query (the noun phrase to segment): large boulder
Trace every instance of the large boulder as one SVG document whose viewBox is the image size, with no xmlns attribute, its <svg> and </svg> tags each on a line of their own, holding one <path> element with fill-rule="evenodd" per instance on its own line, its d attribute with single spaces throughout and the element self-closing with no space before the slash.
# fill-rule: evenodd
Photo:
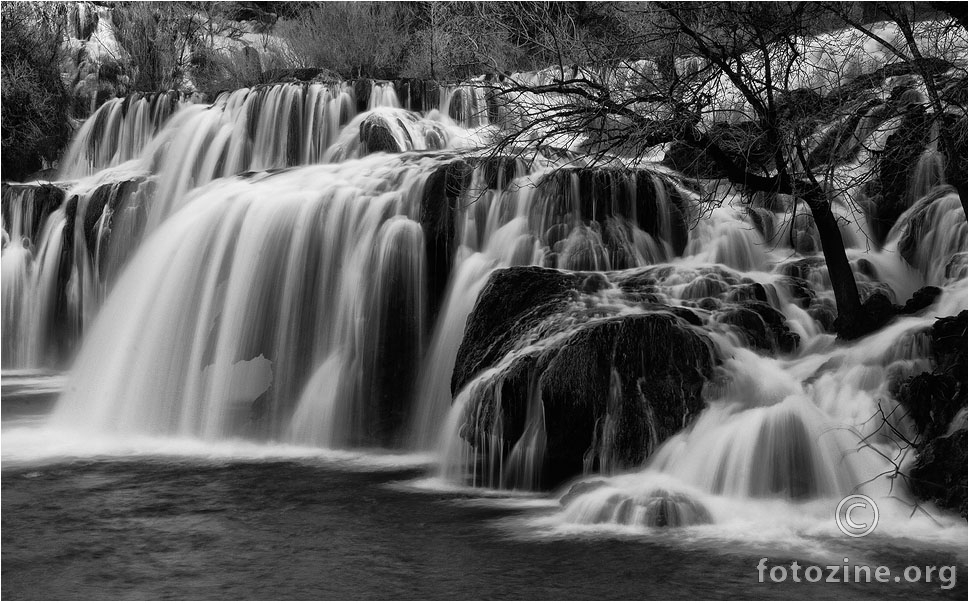
<svg viewBox="0 0 970 603">
<path fill-rule="evenodd" d="M 564 272 L 532 267 L 496 271 L 485 287 L 468 322 L 451 383 L 456 394 L 469 387 L 461 436 L 492 464 L 481 473 L 495 476 L 496 461 L 505 467 L 489 485 L 503 487 L 550 487 L 587 470 L 609 472 L 641 464 L 658 445 L 683 428 L 703 406 L 701 388 L 716 364 L 713 347 L 705 335 L 677 314 L 687 311 L 647 301 L 634 303 L 641 313 L 620 313 L 596 302 L 599 289 L 609 284 L 603 275 Z M 523 468 L 524 448 L 538 458 L 527 458 Z"/>
<path fill-rule="evenodd" d="M 572 298 L 572 292 L 583 280 L 582 275 L 535 267 L 518 267 L 512 269 L 495 271 L 485 286 L 469 318 L 458 354 L 452 379 L 452 391 L 454 395 L 480 372 L 496 364 L 550 315 L 562 311 Z"/>
</svg>

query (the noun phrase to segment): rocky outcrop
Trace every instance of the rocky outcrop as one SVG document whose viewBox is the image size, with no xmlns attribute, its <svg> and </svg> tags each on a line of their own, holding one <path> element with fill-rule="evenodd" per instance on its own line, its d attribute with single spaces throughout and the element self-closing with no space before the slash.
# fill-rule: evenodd
<svg viewBox="0 0 970 603">
<path fill-rule="evenodd" d="M 737 164 L 748 166 L 750 170 L 757 171 L 760 167 L 769 165 L 772 160 L 772 151 L 768 146 L 761 126 L 753 122 L 742 122 L 737 124 L 721 123 L 713 124 L 708 135 L 726 155 Z M 727 173 L 725 169 L 711 158 L 705 150 L 681 141 L 673 141 L 669 146 L 664 156 L 663 164 L 694 178 L 710 179 L 726 177 Z"/>
<path fill-rule="evenodd" d="M 800 339 L 798 335 L 790 330 L 786 323 L 785 318 L 781 313 L 762 301 L 746 301 L 739 307 L 728 309 L 718 317 L 719 323 L 734 326 L 746 340 L 750 347 L 766 353 L 792 353 L 797 347 Z"/>
<path fill-rule="evenodd" d="M 63 204 L 65 192 L 62 188 L 48 182 L 32 184 L 12 184 L 2 183 L 2 212 L 3 222 L 8 233 L 13 230 L 13 224 L 16 219 L 14 214 L 19 214 L 21 234 L 36 243 L 43 224 L 49 215 Z"/>
<path fill-rule="evenodd" d="M 363 155 L 364 154 L 383 152 L 392 153 L 398 153 L 404 150 L 398 142 L 386 121 L 382 118 L 378 116 L 373 115 L 366 118 L 360 125 L 359 138 Z"/>
<path fill-rule="evenodd" d="M 452 387 L 455 394 L 468 385 L 470 400 L 461 435 L 487 457 L 514 457 L 516 448 L 541 438 L 540 455 L 530 470 L 506 475 L 493 485 L 505 487 L 549 487 L 589 469 L 607 472 L 641 464 L 654 448 L 681 429 L 704 406 L 700 390 L 717 362 L 708 339 L 678 314 L 667 306 L 631 297 L 640 313 L 617 315 L 607 307 L 600 306 L 594 296 L 610 283 L 602 274 L 564 272 L 531 267 L 496 271 L 483 291 L 469 320 L 453 374 Z M 521 475 L 533 475 L 536 483 L 523 483 Z"/>
<path fill-rule="evenodd" d="M 476 375 L 495 364 L 512 351 L 550 316 L 562 312 L 573 297 L 573 293 L 583 280 L 583 275 L 535 267 L 521 267 L 512 269 L 496 271 L 489 280 L 479 297 L 474 309 L 468 320 L 462 342 L 459 349 L 452 378 L 452 391 L 454 395 Z"/>
<path fill-rule="evenodd" d="M 895 396 L 907 410 L 919 435 L 916 445 L 916 462 L 908 474 L 910 488 L 917 498 L 929 501 L 967 517 L 967 390 L 968 376 L 967 353 L 967 311 L 956 316 L 941 318 L 933 326 L 930 332 L 935 369 L 931 372 L 925 372 L 899 384 Z"/>
<path fill-rule="evenodd" d="M 635 226 L 656 240 L 667 243 L 674 255 L 681 255 L 686 247 L 688 235 L 689 211 L 686 201 L 671 178 L 650 170 L 634 170 L 618 168 L 562 168 L 547 175 L 538 183 L 536 193 L 530 208 L 533 222 L 554 225 L 556 217 L 565 228 L 549 228 L 546 234 L 546 242 L 555 253 L 561 251 L 560 241 L 565 242 L 572 229 L 569 225 L 578 221 L 593 228 L 602 240 L 605 259 L 613 270 L 629 268 L 637 265 L 633 258 L 628 257 L 624 249 L 632 238 L 631 226 Z"/>
<path fill-rule="evenodd" d="M 656 241 L 666 243 L 673 253 L 682 253 L 687 241 L 689 207 L 672 178 L 654 171 L 613 168 L 583 169 L 563 168 L 548 173 L 534 183 L 534 192 L 528 206 L 529 222 L 537 227 L 537 243 L 548 250 L 543 260 L 545 266 L 576 269 L 626 269 L 642 262 L 630 256 L 633 242 L 644 237 L 636 228 L 648 234 Z M 476 185 L 499 191 L 508 191 L 516 175 L 526 172 L 522 158 L 502 155 L 461 155 L 443 163 L 427 177 L 422 194 L 421 222 L 424 229 L 429 270 L 430 290 L 433 312 L 444 290 L 458 244 L 457 211 L 477 212 L 477 240 L 483 240 L 488 205 L 469 198 L 461 199 L 475 175 Z M 585 246 L 576 244 L 580 234 L 585 236 Z M 514 209 L 511 204 L 506 204 L 506 212 Z M 360 138 L 366 136 L 363 124 Z"/>
<path fill-rule="evenodd" d="M 938 287 L 929 286 L 920 289 L 903 305 L 894 304 L 887 293 L 877 289 L 863 302 L 860 312 L 850 322 L 843 319 L 835 319 L 833 326 L 838 330 L 840 338 L 848 340 L 856 339 L 874 332 L 883 327 L 899 315 L 915 314 L 925 309 L 934 303 L 940 297 L 941 291 Z"/>
<path fill-rule="evenodd" d="M 925 108 L 920 105 L 915 105 L 907 109 L 902 117 L 902 124 L 887 140 L 885 149 L 879 160 L 877 180 L 873 184 L 878 187 L 879 197 L 872 204 L 869 217 L 874 237 L 879 244 L 884 242 L 887 234 L 902 214 L 914 201 L 910 196 L 912 172 L 924 151 L 928 135 L 933 124 L 933 116 L 927 114 Z"/>
</svg>

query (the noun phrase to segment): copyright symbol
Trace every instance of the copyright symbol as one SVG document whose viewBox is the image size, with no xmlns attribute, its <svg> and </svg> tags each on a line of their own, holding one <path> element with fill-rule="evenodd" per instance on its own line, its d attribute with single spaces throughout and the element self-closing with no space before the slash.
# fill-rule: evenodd
<svg viewBox="0 0 970 603">
<path fill-rule="evenodd" d="M 867 496 L 857 494 L 847 496 L 840 501 L 835 512 L 836 523 L 841 531 L 848 536 L 856 538 L 865 536 L 874 531 L 879 519 L 879 511 L 874 501 Z"/>
</svg>

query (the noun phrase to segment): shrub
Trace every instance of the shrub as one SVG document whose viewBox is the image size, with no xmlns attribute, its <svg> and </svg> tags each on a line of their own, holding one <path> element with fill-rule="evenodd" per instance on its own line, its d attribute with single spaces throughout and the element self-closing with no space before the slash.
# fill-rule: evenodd
<svg viewBox="0 0 970 603">
<path fill-rule="evenodd" d="M 5 180 L 20 180 L 54 161 L 68 140 L 71 132 L 68 116 L 70 98 L 58 71 L 61 37 L 63 29 L 63 7 L 53 4 L 3 3 L 0 35 L 2 63 L 2 120 L 2 164 L 0 168 L 0 177 Z"/>
</svg>

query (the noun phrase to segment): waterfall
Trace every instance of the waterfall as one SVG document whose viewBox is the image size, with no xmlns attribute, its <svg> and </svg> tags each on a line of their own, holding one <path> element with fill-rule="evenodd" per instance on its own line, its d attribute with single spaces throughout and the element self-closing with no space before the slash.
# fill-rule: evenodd
<svg viewBox="0 0 970 603">
<path fill-rule="evenodd" d="M 282 84 L 222 93 L 212 105 L 191 104 L 174 92 L 108 100 L 84 123 L 61 162 L 59 190 L 63 190 L 65 224 L 39 228 L 55 206 L 34 208 L 30 186 L 4 186 L 5 233 L 4 266 L 10 280 L 4 311 L 6 328 L 4 366 L 23 367 L 67 361 L 79 335 L 89 326 L 118 275 L 145 236 L 158 228 L 189 199 L 191 192 L 216 179 L 243 173 L 356 158 L 381 149 L 368 147 L 368 142 L 391 136 L 396 142 L 392 151 L 446 148 L 459 130 L 452 125 L 434 121 L 403 110 L 386 108 L 400 105 L 390 84 L 377 84 L 370 102 L 376 109 L 355 117 L 354 87 L 349 84 Z M 36 307 L 39 324 L 28 328 L 25 311 Z M 20 212 L 17 233 L 10 235 L 9 212 Z M 373 125 L 368 136 L 361 135 L 361 124 Z M 44 203 L 53 203 L 43 192 Z"/>
<path fill-rule="evenodd" d="M 321 365 L 338 363 L 347 369 L 340 374 L 340 399 L 332 415 L 335 423 L 344 426 L 333 439 L 320 435 L 316 445 L 351 445 L 381 438 L 383 410 L 399 405 L 400 382 L 416 370 L 407 363 L 421 354 L 425 306 L 423 286 L 423 235 L 417 223 L 422 179 L 434 163 L 388 165 L 379 159 L 227 181 L 203 190 L 142 246 L 86 338 L 75 372 L 85 376 L 78 388 L 66 393 L 57 418 L 95 428 L 196 435 L 208 439 L 239 435 L 278 439 L 294 433 L 301 442 L 309 438 L 299 421 L 319 400 L 307 398 L 293 414 L 302 386 Z"/>
<path fill-rule="evenodd" d="M 146 96 L 137 93 L 127 97 L 111 99 L 100 106 L 75 135 L 61 163 L 59 178 L 72 179 L 89 175 L 106 168 L 116 166 L 138 157 L 149 141 L 163 126 L 170 117 L 186 104 L 181 95 L 173 91 Z"/>
<path fill-rule="evenodd" d="M 903 209 L 876 249 L 870 249 L 872 208 L 860 166 L 879 156 L 903 123 L 884 104 L 868 105 L 811 139 L 818 149 L 834 135 L 832 181 L 853 181 L 832 203 L 861 293 L 881 292 L 899 306 L 925 284 L 945 290 L 936 304 L 851 344 L 834 341 L 835 299 L 815 223 L 786 195 L 747 195 L 693 180 L 653 162 L 611 156 L 596 162 L 575 153 L 583 137 L 546 141 L 544 130 L 527 133 L 563 152 L 532 148 L 514 157 L 488 145 L 499 128 L 566 101 L 558 95 L 502 94 L 504 83 L 477 81 L 422 88 L 420 104 L 409 87 L 384 81 L 271 84 L 221 93 L 211 104 L 191 103 L 174 92 L 112 99 L 83 124 L 63 160 L 58 183 L 3 186 L 3 368 L 73 367 L 52 422 L 88 434 L 146 434 L 216 441 L 237 438 L 324 448 L 390 448 L 437 453 L 444 480 L 477 487 L 536 490 L 583 472 L 562 499 L 561 517 L 568 522 L 660 526 L 720 521 L 726 504 L 768 500 L 794 504 L 837 498 L 858 489 L 883 498 L 897 434 L 914 435 L 912 422 L 897 411 L 890 384 L 930 368 L 926 331 L 936 318 L 966 310 L 966 224 L 958 195 L 946 184 L 939 153 L 931 144 L 912 168 Z M 489 361 L 458 380 L 459 358 L 477 309 L 504 268 L 542 267 L 567 282 L 554 304 L 528 309 L 549 314 L 516 324 L 485 342 Z M 595 382 L 605 411 L 581 427 L 589 441 L 566 476 L 545 474 L 565 431 L 553 395 L 584 405 L 586 390 L 550 392 L 550 383 L 565 373 Z M 660 77 L 657 65 L 644 61 L 578 74 L 621 87 L 647 86 Z M 656 403 L 690 380 L 698 395 L 676 398 L 675 418 L 663 425 Z M 635 367 L 624 351 L 634 344 L 667 352 Z M 633 432 L 622 407 L 633 398 L 645 407 Z M 582 355 L 586 345 L 609 348 L 609 360 L 595 365 Z M 633 436 L 642 455 L 621 458 L 616 442 Z M 666 361 L 678 369 L 654 382 L 645 373 Z M 552 82 L 564 74 L 511 75 L 521 81 Z M 513 314 L 516 297 L 506 291 L 498 309 Z M 707 69 L 694 60 L 678 62 L 678 70 Z"/>
<path fill-rule="evenodd" d="M 57 349 L 59 313 L 64 311 L 58 296 L 58 286 L 64 278 L 60 266 L 66 223 L 65 210 L 58 207 L 63 199 L 63 191 L 53 186 L 28 187 L 14 185 L 4 187 L 3 237 L 2 270 L 3 294 L 3 367 L 36 368 L 58 364 L 62 356 Z"/>
<path fill-rule="evenodd" d="M 664 443 L 641 471 L 580 483 L 563 498 L 562 521 L 579 524 L 658 525 L 655 514 L 634 511 L 653 499 L 671 499 L 687 509 L 671 526 L 713 522 L 722 513 L 737 514 L 733 501 L 760 500 L 833 501 L 823 509 L 829 513 L 840 498 L 860 491 L 880 501 L 880 508 L 903 519 L 908 515 L 905 484 L 888 478 L 895 469 L 889 458 L 903 464 L 896 432 L 915 439 L 911 424 L 888 390 L 889 375 L 915 375 L 929 368 L 925 350 L 914 344 L 937 317 L 967 309 L 965 280 L 948 289 L 945 295 L 925 315 L 899 320 L 887 328 L 849 346 L 836 347 L 824 336 L 815 339 L 802 354 L 787 359 L 759 355 L 721 337 L 718 344 L 730 352 L 722 369 L 728 382 L 711 384 L 707 407 L 691 427 Z"/>
<path fill-rule="evenodd" d="M 578 174 L 545 168 L 527 173 L 522 165 L 510 161 L 496 173 L 491 162 L 446 155 L 391 158 L 379 155 L 287 171 L 224 179 L 202 187 L 143 243 L 116 284 L 97 320 L 88 330 L 74 372 L 81 377 L 59 406 L 58 419 L 94 429 L 189 435 L 210 439 L 243 436 L 333 447 L 400 444 L 409 439 L 416 448 L 427 448 L 449 407 L 448 372 L 439 366 L 452 364 L 462 325 L 489 270 L 500 265 L 549 263 L 566 268 L 583 265 L 587 252 L 597 254 L 608 268 L 611 256 L 647 261 L 658 248 L 638 245 L 652 236 L 672 238 L 666 189 L 657 176 L 646 176 L 647 188 L 637 197 L 638 172 L 605 172 L 611 196 L 581 198 Z M 446 292 L 432 290 L 427 239 L 441 219 L 454 225 L 455 248 L 444 250 L 455 260 L 434 278 L 451 282 Z M 578 252 L 574 233 L 594 232 L 596 214 L 611 215 L 626 237 L 584 239 Z M 434 176 L 451 172 L 463 185 L 454 201 L 433 195 Z M 97 254 L 78 266 L 75 275 L 86 292 L 100 282 Z M 89 238 L 78 220 L 74 239 L 77 258 Z M 77 211 L 82 214 L 96 194 L 79 198 Z M 439 306 L 437 325 L 432 329 L 431 302 Z M 660 211 L 665 218 L 652 225 L 646 215 Z"/>
</svg>

